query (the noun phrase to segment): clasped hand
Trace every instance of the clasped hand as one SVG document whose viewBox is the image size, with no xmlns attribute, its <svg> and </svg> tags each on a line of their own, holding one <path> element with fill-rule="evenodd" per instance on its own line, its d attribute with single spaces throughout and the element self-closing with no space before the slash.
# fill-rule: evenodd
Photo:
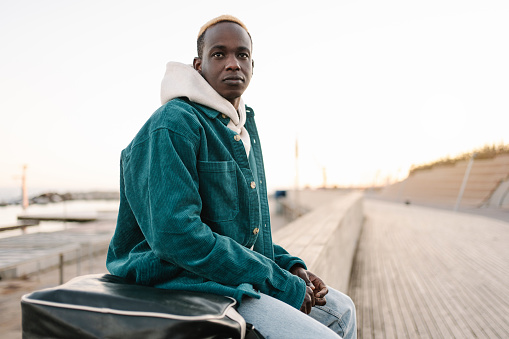
<svg viewBox="0 0 509 339">
<path fill-rule="evenodd" d="M 325 296 L 328 292 L 327 286 L 325 284 L 322 279 L 317 276 L 310 271 L 306 271 L 303 267 L 299 266 L 293 266 L 290 270 L 291 273 L 303 279 L 306 284 L 306 293 L 303 304 L 300 309 L 303 313 L 309 314 L 313 306 L 317 305 L 322 306 L 326 304 Z"/>
</svg>

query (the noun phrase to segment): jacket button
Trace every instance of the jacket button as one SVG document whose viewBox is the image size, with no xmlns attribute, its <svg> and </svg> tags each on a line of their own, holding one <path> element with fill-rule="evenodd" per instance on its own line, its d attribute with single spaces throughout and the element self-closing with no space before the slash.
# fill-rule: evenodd
<svg viewBox="0 0 509 339">
<path fill-rule="evenodd" d="M 227 116 L 224 114 L 222 114 L 222 118 L 225 119 Z"/>
<path fill-rule="evenodd" d="M 240 141 L 241 138 L 239 134 L 236 134 L 234 137 L 235 141 Z"/>
<path fill-rule="evenodd" d="M 256 188 L 256 184 L 253 180 L 250 185 L 252 189 Z"/>
<path fill-rule="evenodd" d="M 259 228 L 255 228 L 253 231 L 253 234 L 256 235 L 259 233 Z"/>
</svg>

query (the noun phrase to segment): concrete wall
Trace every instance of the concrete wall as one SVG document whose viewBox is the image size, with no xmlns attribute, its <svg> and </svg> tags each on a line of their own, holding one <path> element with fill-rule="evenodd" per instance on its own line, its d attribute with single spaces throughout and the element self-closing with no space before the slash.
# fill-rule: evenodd
<svg viewBox="0 0 509 339">
<path fill-rule="evenodd" d="M 453 165 L 436 166 L 430 169 L 418 171 L 403 181 L 387 187 L 380 192 L 380 196 L 391 200 L 402 201 L 408 200 L 412 202 L 430 205 L 438 205 L 447 207 L 451 207 L 455 206 L 461 186 L 469 161 L 461 161 Z M 461 206 L 466 207 L 479 207 L 486 204 L 499 185 L 509 177 L 509 154 L 502 154 L 490 159 L 475 159 L 473 163 L 466 187 L 461 202 Z"/>
<path fill-rule="evenodd" d="M 348 291 L 351 269 L 364 218 L 362 192 L 352 192 L 336 198 L 320 207 L 314 209 L 273 234 L 273 241 L 282 246 L 293 255 L 300 257 L 306 262 L 308 269 L 319 276 L 329 285 L 345 293 Z"/>
</svg>

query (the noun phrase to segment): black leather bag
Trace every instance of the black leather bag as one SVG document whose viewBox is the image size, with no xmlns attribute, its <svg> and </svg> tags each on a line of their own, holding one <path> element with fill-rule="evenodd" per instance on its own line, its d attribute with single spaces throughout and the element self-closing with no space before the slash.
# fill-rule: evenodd
<svg viewBox="0 0 509 339">
<path fill-rule="evenodd" d="M 127 283 L 124 279 L 116 276 L 99 274 L 77 277 L 65 284 L 56 287 L 38 291 L 23 296 L 21 301 L 23 338 L 120 338 L 124 339 L 135 338 L 208 338 L 213 339 L 262 337 L 250 327 L 235 309 L 237 302 L 232 298 L 204 293 L 166 290 Z"/>
</svg>

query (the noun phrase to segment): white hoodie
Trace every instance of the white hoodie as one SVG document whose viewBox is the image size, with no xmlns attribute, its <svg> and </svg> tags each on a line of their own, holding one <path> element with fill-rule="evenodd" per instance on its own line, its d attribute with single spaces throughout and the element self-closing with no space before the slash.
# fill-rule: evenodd
<svg viewBox="0 0 509 339">
<path fill-rule="evenodd" d="M 161 102 L 163 105 L 174 98 L 182 97 L 186 97 L 191 101 L 206 106 L 226 115 L 230 118 L 227 127 L 240 135 L 248 157 L 251 145 L 249 135 L 244 126 L 246 119 L 246 114 L 244 102 L 241 97 L 238 112 L 230 102 L 218 94 L 209 84 L 192 66 L 176 62 L 168 62 L 166 66 L 166 72 L 161 84 Z"/>
</svg>

